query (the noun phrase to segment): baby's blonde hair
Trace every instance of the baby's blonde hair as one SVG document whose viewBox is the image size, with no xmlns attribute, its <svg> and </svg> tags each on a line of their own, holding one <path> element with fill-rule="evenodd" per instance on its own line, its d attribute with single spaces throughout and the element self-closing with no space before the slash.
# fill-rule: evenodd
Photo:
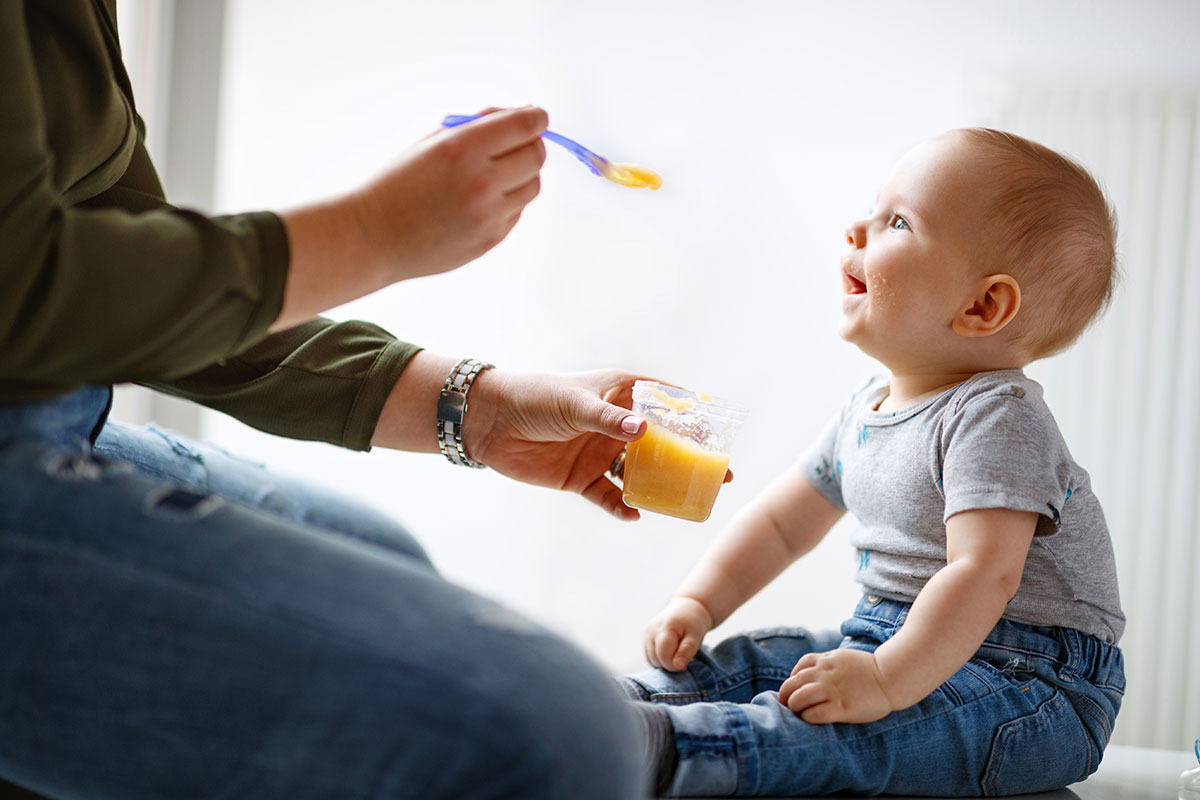
<svg viewBox="0 0 1200 800">
<path fill-rule="evenodd" d="M 1092 175 L 1076 161 L 1038 143 L 1010 133 L 986 128 L 970 128 L 957 131 L 981 154 L 981 166 L 995 175 L 993 203 L 998 212 L 990 220 L 984 243 L 1003 254 L 999 270 L 1013 275 L 1022 287 L 1022 307 L 1011 335 L 1030 361 L 1060 352 L 1074 342 L 1110 303 L 1118 276 L 1116 253 L 1117 223 L 1115 212 Z"/>
</svg>

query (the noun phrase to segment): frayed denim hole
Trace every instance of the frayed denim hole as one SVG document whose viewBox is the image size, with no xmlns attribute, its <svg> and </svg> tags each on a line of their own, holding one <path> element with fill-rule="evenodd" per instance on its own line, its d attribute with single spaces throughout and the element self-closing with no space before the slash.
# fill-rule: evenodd
<svg viewBox="0 0 1200 800">
<path fill-rule="evenodd" d="M 127 474 L 133 471 L 132 466 L 123 462 L 112 460 L 94 453 L 78 453 L 58 455 L 45 462 L 45 472 L 52 477 L 73 481 L 97 481 L 103 478 Z"/>
<path fill-rule="evenodd" d="M 97 461 L 82 454 L 70 454 L 56 457 L 47 463 L 46 471 L 50 476 L 71 481 L 97 481 L 103 476 L 104 470 L 103 465 Z"/>
<path fill-rule="evenodd" d="M 224 503 L 218 496 L 198 492 L 184 488 L 171 486 L 160 489 L 150 494 L 146 501 L 146 511 L 152 515 L 185 520 L 197 520 L 208 516 Z"/>
<path fill-rule="evenodd" d="M 175 454 L 189 458 L 203 464 L 203 459 L 200 453 L 194 449 L 177 435 L 172 432 L 160 428 L 154 423 L 147 424 L 147 430 L 155 434 L 165 441 Z"/>
</svg>

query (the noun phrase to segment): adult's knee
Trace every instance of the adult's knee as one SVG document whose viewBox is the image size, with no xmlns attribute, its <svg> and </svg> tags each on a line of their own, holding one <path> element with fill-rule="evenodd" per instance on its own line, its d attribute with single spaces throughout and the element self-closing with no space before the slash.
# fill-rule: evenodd
<svg viewBox="0 0 1200 800">
<path fill-rule="evenodd" d="M 512 633 L 509 647 L 501 647 L 491 653 L 488 674 L 472 685 L 464 687 L 463 702 L 474 707 L 463 709 L 469 721 L 458 735 L 462 747 L 475 753 L 473 767 L 465 772 L 476 775 L 454 790 L 457 797 L 577 798 L 581 800 L 626 800 L 643 796 L 642 735 L 624 697 L 611 677 L 605 675 L 589 657 L 567 642 L 544 632 Z"/>
</svg>

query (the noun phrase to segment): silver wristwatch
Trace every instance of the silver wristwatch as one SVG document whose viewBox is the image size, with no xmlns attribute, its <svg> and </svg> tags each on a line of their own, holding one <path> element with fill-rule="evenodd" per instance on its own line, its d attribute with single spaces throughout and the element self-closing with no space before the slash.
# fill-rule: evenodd
<svg viewBox="0 0 1200 800">
<path fill-rule="evenodd" d="M 480 372 L 493 367 L 492 364 L 469 358 L 463 358 L 457 363 L 448 376 L 440 394 L 437 406 L 437 433 L 440 451 L 451 463 L 472 468 L 484 468 L 484 464 L 473 461 L 467 456 L 462 441 L 461 428 L 466 413 L 468 393 L 474 380 Z"/>
</svg>

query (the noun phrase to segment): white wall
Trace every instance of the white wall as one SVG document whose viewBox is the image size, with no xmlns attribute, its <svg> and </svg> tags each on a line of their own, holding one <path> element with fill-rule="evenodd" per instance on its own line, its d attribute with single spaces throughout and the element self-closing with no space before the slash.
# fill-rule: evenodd
<svg viewBox="0 0 1200 800">
<path fill-rule="evenodd" d="M 835 336 L 841 292 L 836 266 L 844 225 L 867 209 L 892 162 L 913 143 L 945 129 L 986 120 L 990 87 L 1000 79 L 1193 84 L 1200 80 L 1200 5 L 1186 0 L 1131 3 L 1024 0 L 994 4 L 923 0 L 906 3 L 698 2 L 412 2 L 232 0 L 228 4 L 216 198 L 219 211 L 289 207 L 357 184 L 433 129 L 442 115 L 530 101 L 549 109 L 553 128 L 612 158 L 646 163 L 665 177 L 659 193 L 623 189 L 592 176 L 570 156 L 551 147 L 539 196 L 501 247 L 455 273 L 396 286 L 330 314 L 371 319 L 407 339 L 448 354 L 477 356 L 510 368 L 569 371 L 615 364 L 745 402 L 753 408 L 732 463 L 737 479 L 723 491 L 711 521 L 698 525 L 649 515 L 633 526 L 612 521 L 584 501 L 450 466 L 441 456 L 343 453 L 331 447 L 270 439 L 216 413 L 204 418 L 205 434 L 232 450 L 325 481 L 390 511 L 417 532 L 447 576 L 523 610 L 580 643 L 616 672 L 641 668 L 640 630 L 734 510 L 791 461 L 874 364 Z M 719 633 L 764 624 L 836 625 L 857 595 L 844 529 L 838 529 L 820 548 L 737 614 Z"/>
</svg>

